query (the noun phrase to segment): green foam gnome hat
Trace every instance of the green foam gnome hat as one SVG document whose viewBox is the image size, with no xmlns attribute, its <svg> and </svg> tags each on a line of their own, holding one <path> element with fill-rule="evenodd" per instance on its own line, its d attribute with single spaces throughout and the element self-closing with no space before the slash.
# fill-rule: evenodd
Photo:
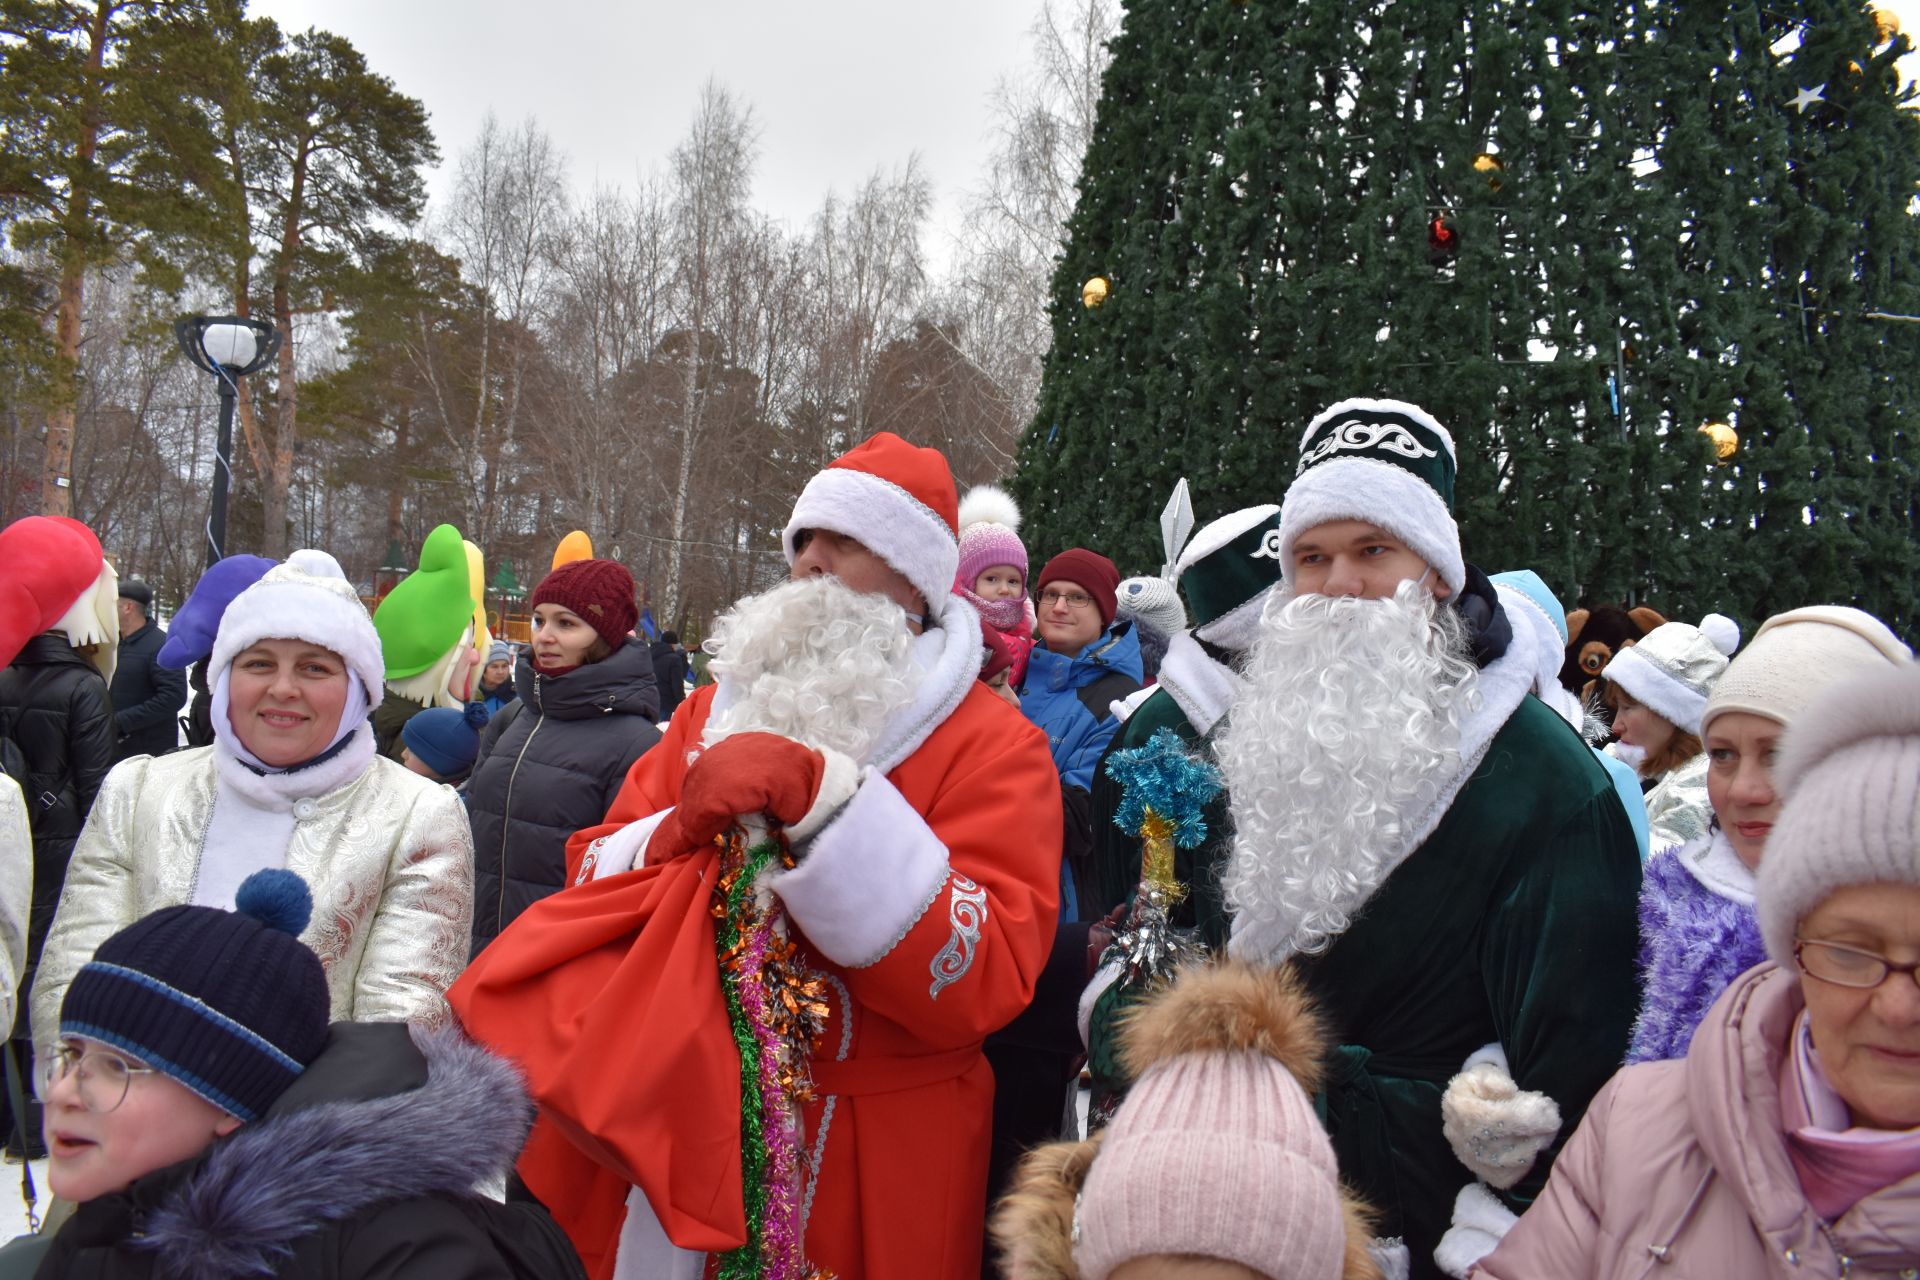
<svg viewBox="0 0 1920 1280">
<path fill-rule="evenodd" d="M 372 619 L 382 641 L 387 681 L 403 680 L 425 671 L 462 641 L 475 610 L 467 551 L 460 532 L 450 524 L 440 524 L 429 533 L 422 546 L 419 567 L 392 590 L 376 609 Z"/>
</svg>

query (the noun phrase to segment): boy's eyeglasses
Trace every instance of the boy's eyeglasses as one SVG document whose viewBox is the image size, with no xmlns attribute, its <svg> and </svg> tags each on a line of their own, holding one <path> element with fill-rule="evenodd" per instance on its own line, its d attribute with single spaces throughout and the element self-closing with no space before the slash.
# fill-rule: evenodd
<svg viewBox="0 0 1920 1280">
<path fill-rule="evenodd" d="M 1093 600 L 1091 596 L 1077 592 L 1062 592 L 1049 590 L 1040 595 L 1039 602 L 1042 607 L 1050 607 L 1057 603 L 1063 603 L 1071 610 L 1077 611 L 1092 606 Z"/>
<path fill-rule="evenodd" d="M 42 1068 L 39 1095 L 43 1102 L 49 1097 L 54 1086 L 71 1075 L 75 1076 L 80 1103 L 88 1112 L 109 1114 L 123 1104 L 133 1076 L 155 1074 L 155 1068 L 135 1065 L 117 1052 L 106 1048 L 62 1043 L 53 1050 Z"/>
</svg>

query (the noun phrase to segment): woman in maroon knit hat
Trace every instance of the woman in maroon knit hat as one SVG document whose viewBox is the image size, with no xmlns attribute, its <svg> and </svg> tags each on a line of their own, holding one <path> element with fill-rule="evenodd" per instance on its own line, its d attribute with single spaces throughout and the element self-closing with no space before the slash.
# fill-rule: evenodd
<svg viewBox="0 0 1920 1280">
<path fill-rule="evenodd" d="M 563 887 L 565 841 L 575 830 L 600 822 L 633 762 L 660 738 L 654 724 L 659 705 L 649 650 L 630 634 L 637 621 L 634 580 L 626 568 L 613 561 L 585 558 L 556 567 L 532 592 L 533 630 L 531 650 L 520 656 L 514 678 L 519 700 L 498 713 L 485 731 L 466 794 L 475 840 L 474 955 L 533 902 Z"/>
</svg>

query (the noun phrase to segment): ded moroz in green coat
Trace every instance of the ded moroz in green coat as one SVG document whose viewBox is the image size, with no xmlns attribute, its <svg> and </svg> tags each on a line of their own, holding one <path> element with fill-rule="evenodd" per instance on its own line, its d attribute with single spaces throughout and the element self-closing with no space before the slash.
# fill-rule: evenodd
<svg viewBox="0 0 1920 1280">
<path fill-rule="evenodd" d="M 1380 1234 L 1407 1242 L 1413 1278 L 1439 1276 L 1432 1252 L 1451 1222 L 1455 1197 L 1475 1177 L 1454 1154 L 1443 1133 L 1440 1105 L 1445 1086 L 1477 1049 L 1500 1043 L 1519 1087 L 1553 1097 L 1563 1118 L 1559 1138 L 1502 1200 L 1518 1213 L 1544 1185 L 1552 1157 L 1577 1125 L 1589 1100 L 1622 1062 L 1637 1001 L 1634 957 L 1640 869 L 1637 841 L 1607 775 L 1566 722 L 1529 694 L 1516 700 L 1506 662 L 1496 658 L 1482 675 L 1486 702 L 1513 706 L 1433 831 L 1390 875 L 1344 934 L 1321 955 L 1297 960 L 1338 1044 L 1319 1103 L 1346 1181 L 1383 1214 Z M 1225 910 L 1218 881 L 1232 840 L 1224 795 L 1208 807 L 1208 840 L 1177 855 L 1177 875 L 1191 892 L 1173 916 L 1215 950 L 1225 942 Z M 1111 1048 L 1126 996 L 1111 988 L 1086 1000 L 1090 1066 L 1102 1093 L 1126 1087 Z M 1163 690 L 1142 704 L 1115 738 L 1114 750 L 1138 744 L 1164 725 L 1198 748 L 1206 742 Z M 1106 859 L 1123 858 L 1125 837 L 1117 833 Z M 1138 874 L 1138 846 L 1120 874 Z"/>
<path fill-rule="evenodd" d="M 1442 1132 L 1441 1097 L 1449 1081 L 1480 1046 L 1500 1042 L 1518 1087 L 1554 1098 L 1563 1119 L 1559 1137 L 1503 1199 L 1517 1213 L 1543 1188 L 1552 1158 L 1577 1126 L 1589 1101 L 1622 1062 L 1637 1001 L 1634 957 L 1640 868 L 1635 836 L 1605 771 L 1567 723 L 1529 694 L 1507 719 L 1433 833 L 1388 878 L 1349 928 L 1322 954 L 1297 961 L 1338 1042 L 1320 1102 L 1345 1181 L 1382 1213 L 1381 1235 L 1406 1239 L 1414 1277 L 1439 1275 L 1432 1251 L 1450 1224 L 1455 1197 L 1474 1177 L 1455 1156 Z"/>
</svg>

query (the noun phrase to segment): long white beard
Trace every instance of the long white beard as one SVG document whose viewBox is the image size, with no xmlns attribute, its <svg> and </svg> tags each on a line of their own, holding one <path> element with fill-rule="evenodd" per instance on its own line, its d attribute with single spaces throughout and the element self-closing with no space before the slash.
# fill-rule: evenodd
<svg viewBox="0 0 1920 1280">
<path fill-rule="evenodd" d="M 1478 671 L 1470 660 L 1463 622 L 1416 583 L 1407 582 L 1390 599 L 1372 600 L 1314 595 L 1274 598 L 1263 612 L 1258 636 L 1243 665 L 1249 691 L 1234 707 L 1217 749 L 1229 789 L 1235 836 L 1223 883 L 1233 918 L 1231 948 L 1234 954 L 1271 961 L 1326 949 L 1411 849 L 1460 769 L 1461 722 L 1477 700 Z"/>
<path fill-rule="evenodd" d="M 923 675 L 913 659 L 914 640 L 901 607 L 882 596 L 856 593 L 833 577 L 823 576 L 790 582 L 742 600 L 719 619 L 705 647 L 712 656 L 710 670 L 728 686 L 728 703 L 710 716 L 701 739 L 707 746 L 733 733 L 755 731 L 779 734 L 818 749 L 831 749 L 864 763 L 891 716 L 912 703 Z"/>
</svg>

